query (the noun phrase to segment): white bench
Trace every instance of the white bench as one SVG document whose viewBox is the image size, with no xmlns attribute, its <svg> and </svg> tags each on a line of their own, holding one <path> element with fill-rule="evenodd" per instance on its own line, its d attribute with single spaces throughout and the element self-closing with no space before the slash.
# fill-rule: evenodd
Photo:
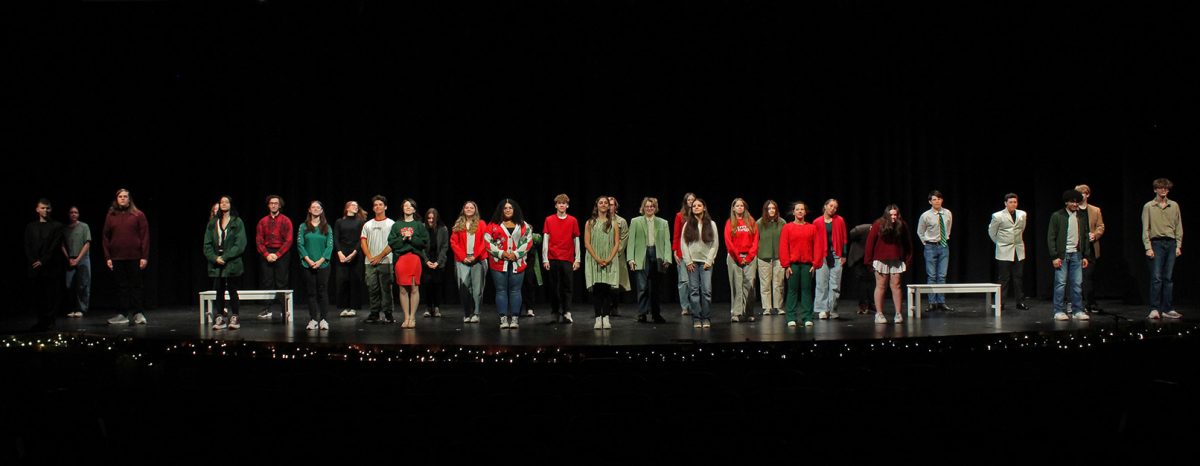
<svg viewBox="0 0 1200 466">
<path fill-rule="evenodd" d="M 293 290 L 238 290 L 238 293 L 240 301 L 254 300 L 274 300 L 281 295 L 283 296 L 284 318 L 284 322 L 291 322 L 293 315 Z M 201 326 L 205 326 L 208 322 L 207 318 L 213 307 L 216 299 L 216 290 L 205 291 L 199 292 L 200 311 L 199 316 Z M 226 299 L 229 300 L 229 295 L 226 291 Z"/>
<path fill-rule="evenodd" d="M 1001 317 L 1001 285 L 992 283 L 971 283 L 957 284 L 907 284 L 907 292 L 908 314 L 910 318 L 915 316 L 919 318 L 922 313 L 921 294 L 936 294 L 985 293 L 985 309 L 994 308 L 995 317 Z"/>
</svg>

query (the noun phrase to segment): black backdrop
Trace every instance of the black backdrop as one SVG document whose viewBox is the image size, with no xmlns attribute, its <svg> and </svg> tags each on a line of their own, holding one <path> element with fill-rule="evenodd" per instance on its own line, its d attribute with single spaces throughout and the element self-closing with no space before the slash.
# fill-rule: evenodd
<svg viewBox="0 0 1200 466">
<path fill-rule="evenodd" d="M 1182 166 L 1197 147 L 1196 35 L 1183 2 L 1113 5 L 1018 0 L 994 4 L 908 5 L 903 2 L 645 2 L 631 1 L 433 2 L 337 1 L 194 1 L 145 2 L 36 1 L 4 4 L 7 178 L 15 181 L 18 207 L 3 234 L 14 245 L 39 196 L 51 197 L 61 220 L 68 205 L 78 203 L 96 235 L 116 187 L 128 187 L 152 224 L 151 304 L 187 304 L 205 284 L 200 244 L 207 209 L 221 193 L 231 194 L 249 224 L 265 213 L 264 195 L 278 192 L 289 202 L 285 213 L 298 220 L 311 198 L 336 211 L 347 198 L 365 202 L 376 192 L 393 199 L 393 217 L 406 196 L 452 219 L 464 199 L 477 199 L 488 216 L 501 196 L 517 198 L 537 229 L 559 191 L 572 195 L 574 215 L 584 218 L 597 194 L 618 195 L 628 219 L 642 196 L 656 196 L 670 212 L 686 190 L 698 192 L 722 220 L 733 197 L 745 197 L 756 212 L 763 201 L 841 199 L 842 213 L 852 225 L 875 218 L 893 201 L 911 223 L 926 207 L 925 192 L 940 188 L 956 218 L 952 241 L 950 281 L 986 281 L 993 275 L 985 222 L 1011 190 L 1030 214 L 1028 292 L 1047 296 L 1053 279 L 1044 248 L 1046 224 L 1063 190 L 1082 182 L 1090 184 L 1110 226 L 1098 279 L 1102 296 L 1142 303 L 1147 273 L 1138 236 L 1138 216 L 1155 177 L 1170 176 L 1179 188 L 1171 194 L 1188 210 L 1196 175 Z M 1176 267 L 1177 297 L 1190 300 L 1194 281 L 1186 253 Z M 99 308 L 112 305 L 111 276 L 98 272 L 94 300 Z M 713 283 L 718 301 L 729 296 L 722 264 Z M 11 253 L 4 267 L 20 271 L 23 259 Z"/>
</svg>

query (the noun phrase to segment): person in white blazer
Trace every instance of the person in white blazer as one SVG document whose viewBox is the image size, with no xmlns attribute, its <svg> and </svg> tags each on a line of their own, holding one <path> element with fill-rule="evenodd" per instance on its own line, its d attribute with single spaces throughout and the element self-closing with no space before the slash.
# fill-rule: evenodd
<svg viewBox="0 0 1200 466">
<path fill-rule="evenodd" d="M 1025 296 L 1023 291 L 1022 282 L 1025 254 L 1025 245 L 1022 237 L 1026 227 L 1027 215 L 1025 211 L 1017 209 L 1018 205 L 1018 195 L 1009 192 L 1005 197 L 1005 208 L 992 214 L 988 229 L 989 236 L 995 244 L 995 257 L 997 264 L 999 280 L 1002 286 L 1002 296 L 1008 296 L 1010 288 L 1017 303 L 1016 307 L 1021 310 L 1027 310 L 1028 306 L 1025 302 Z"/>
</svg>

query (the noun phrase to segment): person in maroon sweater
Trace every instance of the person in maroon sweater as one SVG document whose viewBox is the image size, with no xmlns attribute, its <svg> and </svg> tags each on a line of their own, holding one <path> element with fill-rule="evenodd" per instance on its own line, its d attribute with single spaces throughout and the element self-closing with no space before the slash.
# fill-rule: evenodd
<svg viewBox="0 0 1200 466">
<path fill-rule="evenodd" d="M 289 289 L 289 274 L 290 251 L 294 242 L 294 229 L 291 220 L 280 212 L 284 205 L 284 201 L 279 195 L 269 195 L 266 199 L 269 213 L 256 224 L 256 248 L 261 258 L 260 288 L 266 290 L 280 290 Z M 283 312 L 283 298 L 281 293 L 258 314 L 259 319 L 268 319 L 272 317 L 271 304 L 278 302 Z"/>
<path fill-rule="evenodd" d="M 108 320 L 108 324 L 147 324 L 143 300 L 143 282 L 142 273 L 148 267 L 149 244 L 149 230 L 146 215 L 136 207 L 129 191 L 125 189 L 119 189 L 106 217 L 102 235 L 103 239 L 102 244 L 107 266 L 114 274 L 118 289 L 118 306 L 119 314 Z M 132 321 L 129 317 L 132 311 Z"/>
<path fill-rule="evenodd" d="M 889 285 L 891 289 L 895 313 L 894 323 L 902 323 L 900 285 L 902 274 L 911 266 L 913 246 L 907 225 L 900 215 L 898 206 L 891 204 L 886 207 L 883 214 L 872 226 L 866 241 L 863 262 L 875 270 L 876 284 L 874 297 L 876 309 L 875 321 L 878 325 L 888 323 L 882 309 L 885 283 Z"/>
<path fill-rule="evenodd" d="M 680 243 L 682 229 L 686 215 L 690 210 L 692 205 L 696 198 L 694 193 L 689 192 L 684 195 L 682 205 L 680 211 L 676 214 L 673 225 L 672 236 L 672 248 L 677 266 L 679 300 L 681 307 L 681 315 L 690 315 L 689 304 L 688 274 L 685 265 L 681 263 L 682 257 L 682 251 Z"/>
</svg>

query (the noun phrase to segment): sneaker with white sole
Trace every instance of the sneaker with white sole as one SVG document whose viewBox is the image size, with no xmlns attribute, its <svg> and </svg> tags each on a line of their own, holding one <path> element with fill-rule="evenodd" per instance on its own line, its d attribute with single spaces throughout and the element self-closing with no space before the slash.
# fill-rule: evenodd
<svg viewBox="0 0 1200 466">
<path fill-rule="evenodd" d="M 524 315 L 526 317 L 535 317 L 535 314 L 533 309 L 527 309 Z"/>
<path fill-rule="evenodd" d="M 472 315 L 470 319 L 470 323 L 479 323 L 480 321 L 479 315 L 477 314 L 473 315 Z"/>
<path fill-rule="evenodd" d="M 231 316 L 229 321 L 228 328 L 236 330 L 241 328 L 239 316 L 235 314 L 235 315 Z"/>
<path fill-rule="evenodd" d="M 603 327 L 601 319 L 601 317 L 595 317 L 594 322 L 594 326 L 592 327 L 596 330 L 601 330 Z"/>
<path fill-rule="evenodd" d="M 322 319 L 319 323 L 318 326 L 319 330 L 326 331 L 330 330 L 329 329 L 329 324 L 326 319 Z"/>
<path fill-rule="evenodd" d="M 814 325 L 815 324 L 811 321 L 805 321 L 804 326 L 807 327 L 813 327 Z"/>
<path fill-rule="evenodd" d="M 221 330 L 227 328 L 227 325 L 224 316 L 219 315 L 215 318 L 215 322 L 211 329 L 217 330 Z"/>
<path fill-rule="evenodd" d="M 894 323 L 898 324 L 904 322 L 904 318 L 902 314 L 898 313 L 894 315 Z"/>
<path fill-rule="evenodd" d="M 427 310 L 421 315 L 425 318 L 429 318 L 433 316 L 432 315 L 431 311 Z"/>
<path fill-rule="evenodd" d="M 1054 320 L 1059 321 L 1065 321 L 1069 320 L 1069 315 L 1064 312 L 1056 312 L 1054 315 Z"/>
<path fill-rule="evenodd" d="M 509 317 L 509 328 L 512 329 L 517 329 L 519 328 L 518 317 L 514 315 Z"/>
<path fill-rule="evenodd" d="M 306 327 L 306 330 L 310 331 L 314 331 L 319 329 L 319 323 L 315 320 L 310 320 Z"/>
<path fill-rule="evenodd" d="M 346 317 L 347 315 L 348 309 L 342 309 L 339 314 L 339 317 Z"/>
<path fill-rule="evenodd" d="M 834 320 L 838 319 L 839 318 L 839 314 L 837 312 L 831 311 L 830 311 L 829 315 L 829 319 Z"/>
<path fill-rule="evenodd" d="M 684 316 L 691 315 L 690 311 L 686 308 L 681 310 L 681 316 Z"/>
<path fill-rule="evenodd" d="M 573 323 L 573 318 L 571 312 L 567 312 L 563 314 L 563 319 L 564 319 L 566 323 Z"/>
<path fill-rule="evenodd" d="M 705 319 L 702 324 L 702 327 L 705 328 L 710 328 L 711 326 L 711 319 Z"/>
<path fill-rule="evenodd" d="M 463 319 L 463 323 L 470 323 L 471 321 L 471 317 L 469 316 L 464 316 Z"/>
<path fill-rule="evenodd" d="M 1072 315 L 1075 320 L 1084 321 L 1090 320 L 1090 316 L 1085 312 L 1080 311 L 1082 312 L 1077 312 Z"/>
<path fill-rule="evenodd" d="M 147 324 L 147 320 L 143 313 L 135 313 L 133 320 L 133 324 L 138 325 L 143 325 Z"/>
<path fill-rule="evenodd" d="M 875 315 L 874 320 L 876 324 L 887 324 L 888 322 L 886 318 L 881 312 L 876 312 Z"/>
<path fill-rule="evenodd" d="M 355 317 L 356 315 L 356 310 L 354 309 L 349 309 L 348 311 L 347 309 L 345 316 L 348 317 Z"/>
<path fill-rule="evenodd" d="M 731 321 L 735 323 L 737 323 L 741 321 L 741 319 L 739 315 L 734 315 L 731 317 Z"/>
<path fill-rule="evenodd" d="M 603 316 L 602 319 L 602 328 L 606 330 L 608 330 L 612 328 L 609 316 Z"/>
<path fill-rule="evenodd" d="M 795 321 L 788 321 L 787 323 L 787 327 L 792 328 L 796 328 L 797 326 L 797 322 Z"/>
<path fill-rule="evenodd" d="M 272 317 L 272 313 L 273 312 L 268 309 L 265 310 L 259 313 L 257 317 L 260 319 L 271 319 Z"/>
<path fill-rule="evenodd" d="M 500 318 L 500 326 L 498 326 L 502 329 L 507 329 L 509 328 L 509 324 L 508 317 L 506 316 L 501 315 Z"/>
<path fill-rule="evenodd" d="M 1157 310 L 1151 310 L 1148 316 L 1148 319 L 1161 319 L 1161 315 L 1159 311 Z"/>
<path fill-rule="evenodd" d="M 1168 319 L 1181 319 L 1183 315 L 1179 313 L 1174 310 L 1173 310 L 1163 313 L 1162 312 L 1162 317 Z"/>
<path fill-rule="evenodd" d="M 117 315 L 107 320 L 107 323 L 111 325 L 125 324 L 129 324 L 129 319 L 124 315 Z"/>
<path fill-rule="evenodd" d="M 702 322 L 699 320 L 694 320 L 693 324 L 693 328 L 702 328 L 703 326 Z"/>
<path fill-rule="evenodd" d="M 822 320 L 827 320 L 829 317 L 829 313 L 826 311 L 820 311 L 818 314 L 818 318 Z"/>
<path fill-rule="evenodd" d="M 442 316 L 438 307 L 434 307 L 433 310 L 433 317 L 436 318 L 441 318 Z"/>
</svg>

